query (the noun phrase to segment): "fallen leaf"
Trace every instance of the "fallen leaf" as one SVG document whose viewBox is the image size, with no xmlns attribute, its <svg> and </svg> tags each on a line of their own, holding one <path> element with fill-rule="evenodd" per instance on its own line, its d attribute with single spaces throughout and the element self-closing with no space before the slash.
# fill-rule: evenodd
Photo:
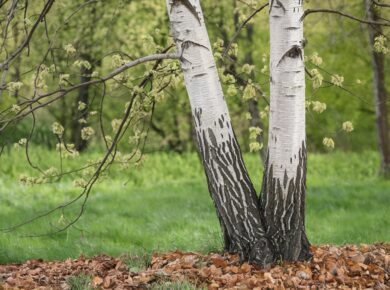
<svg viewBox="0 0 390 290">
<path fill-rule="evenodd" d="M 92 286 L 95 287 L 99 286 L 103 283 L 103 279 L 100 277 L 99 276 L 95 276 L 92 280 Z"/>
</svg>

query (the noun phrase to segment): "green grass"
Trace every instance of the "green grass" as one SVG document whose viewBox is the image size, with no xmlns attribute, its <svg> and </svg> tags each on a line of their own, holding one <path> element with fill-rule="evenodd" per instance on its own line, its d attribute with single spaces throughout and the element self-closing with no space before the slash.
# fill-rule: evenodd
<svg viewBox="0 0 390 290">
<path fill-rule="evenodd" d="M 46 260 L 63 259 L 83 254 L 88 256 L 103 253 L 116 256 L 126 253 L 133 255 L 174 250 L 207 252 L 220 250 L 222 246 L 218 222 L 208 191 L 201 165 L 196 154 L 177 155 L 160 153 L 149 155 L 142 168 L 130 168 L 126 170 L 116 168 L 95 187 L 91 195 L 86 211 L 77 225 L 58 235 L 33 238 L 27 238 L 22 235 L 44 233 L 56 229 L 74 216 L 80 203 L 64 211 L 64 219 L 59 211 L 49 217 L 7 234 L 0 233 L 0 264 L 24 261 L 28 259 L 41 258 Z M 337 152 L 329 154 L 310 154 L 309 161 L 307 205 L 307 227 L 310 240 L 315 244 L 373 243 L 379 241 L 390 242 L 390 182 L 379 179 L 376 175 L 379 161 L 375 152 L 352 154 Z M 79 194 L 79 189 L 74 188 L 71 177 L 64 178 L 60 183 L 29 187 L 19 184 L 18 177 L 22 173 L 32 175 L 33 170 L 27 166 L 22 151 L 11 153 L 7 153 L 0 158 L 0 228 L 8 227 L 49 209 Z M 261 181 L 261 168 L 256 155 L 246 155 L 245 158 L 254 183 L 259 189 Z M 45 169 L 54 165 L 57 160 L 54 153 L 36 149 L 32 159 Z M 65 161 L 64 167 L 73 168 L 99 156 L 96 153 Z"/>
<path fill-rule="evenodd" d="M 145 270 L 151 266 L 152 253 L 148 252 L 143 253 L 145 254 L 131 255 L 123 255 L 122 254 L 121 259 L 125 264 L 129 270 L 130 272 L 134 272 L 137 273 L 141 271 Z"/>
<path fill-rule="evenodd" d="M 178 282 L 163 282 L 152 285 L 150 289 L 153 290 L 202 290 L 206 288 L 198 288 L 194 285 L 187 281 L 180 281 Z"/>
<path fill-rule="evenodd" d="M 70 290 L 92 290 L 93 288 L 91 285 L 91 277 L 86 275 L 81 275 L 77 276 L 73 276 L 68 278 L 67 282 Z"/>
</svg>

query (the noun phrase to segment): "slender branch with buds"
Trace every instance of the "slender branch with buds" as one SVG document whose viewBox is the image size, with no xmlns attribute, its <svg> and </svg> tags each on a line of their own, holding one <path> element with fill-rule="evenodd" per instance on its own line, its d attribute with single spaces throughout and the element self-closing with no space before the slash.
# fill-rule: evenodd
<svg viewBox="0 0 390 290">
<path fill-rule="evenodd" d="M 302 21 L 309 15 L 315 13 L 327 13 L 336 14 L 353 20 L 357 21 L 361 23 L 368 24 L 386 26 L 390 26 L 390 23 L 380 22 L 374 21 L 370 21 L 358 18 L 354 16 L 337 10 L 323 8 L 321 9 L 306 9 L 301 18 L 301 22 Z"/>
<path fill-rule="evenodd" d="M 47 93 L 25 101 L 19 104 L 19 106 L 23 106 L 18 114 L 12 118 L 0 120 L 0 124 L 4 124 L 0 128 L 0 132 L 4 130 L 11 122 L 17 121 L 22 119 L 33 112 L 50 104 L 60 99 L 69 93 L 78 89 L 82 87 L 106 82 L 130 68 L 137 66 L 137 65 L 153 61 L 165 60 L 170 59 L 180 59 L 181 55 L 177 53 L 166 53 L 164 54 L 158 54 L 146 56 L 127 63 L 120 67 L 115 70 L 106 76 L 102 78 L 78 84 L 65 89 L 64 88 Z M 46 102 L 42 103 L 40 101 L 51 96 L 55 96 L 55 97 Z M 31 105 L 37 103 L 40 104 L 34 107 L 30 107 Z M 5 112 L 10 111 L 10 108 L 6 111 Z M 4 113 L 3 111 L 0 116 Z"/>
</svg>

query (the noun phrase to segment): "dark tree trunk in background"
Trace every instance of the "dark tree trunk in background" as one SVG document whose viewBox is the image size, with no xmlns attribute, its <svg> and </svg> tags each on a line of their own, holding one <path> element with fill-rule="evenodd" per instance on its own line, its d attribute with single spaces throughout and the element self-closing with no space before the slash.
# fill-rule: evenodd
<svg viewBox="0 0 390 290">
<path fill-rule="evenodd" d="M 251 127 L 257 127 L 263 129 L 264 125 L 260 117 L 259 106 L 258 100 L 256 99 L 252 99 L 248 101 L 249 112 L 251 117 L 250 124 Z M 258 143 L 263 144 L 263 147 L 260 149 L 259 154 L 260 160 L 263 165 L 264 166 L 266 159 L 266 145 L 264 145 L 264 142 L 263 133 L 259 135 L 257 135 L 256 140 Z"/>
<path fill-rule="evenodd" d="M 19 57 L 15 59 L 14 64 L 13 66 L 15 70 L 13 75 L 12 76 L 13 81 L 18 82 L 16 81 L 20 81 L 21 73 L 20 71 L 21 63 L 22 58 Z M 19 39 L 19 30 L 16 24 L 15 27 L 13 29 L 13 35 L 15 43 L 18 43 Z M 19 96 L 19 91 L 17 89 L 14 96 L 17 100 Z"/>
<path fill-rule="evenodd" d="M 250 124 L 251 127 L 256 127 L 264 129 L 264 125 L 260 117 L 259 105 L 257 97 L 256 99 L 250 99 L 248 102 L 248 110 L 251 117 Z M 253 64 L 254 63 L 251 49 L 253 44 L 253 36 L 254 30 L 253 25 L 249 23 L 246 25 L 247 35 L 246 39 L 248 43 L 249 50 L 245 53 L 245 62 L 249 64 Z M 237 66 L 236 62 L 237 60 L 233 57 L 234 62 L 232 62 L 229 68 L 231 72 L 236 78 L 239 85 L 244 86 L 246 85 L 245 81 L 243 80 L 237 72 Z M 234 14 L 233 16 L 235 29 L 237 31 L 240 25 L 239 20 L 239 14 L 237 8 L 237 0 L 233 0 Z M 262 164 L 264 165 L 266 157 L 266 146 L 263 146 L 259 152 L 259 156 Z M 229 43 L 228 33 L 225 31 L 222 32 L 224 43 Z M 256 137 L 257 142 L 264 145 L 263 142 L 263 135 L 261 134 Z M 252 72 L 252 78 L 254 79 L 254 75 Z M 225 27 L 222 24 L 221 22 L 221 27 Z"/>
<path fill-rule="evenodd" d="M 80 123 L 79 120 L 83 119 L 87 120 L 89 112 L 89 92 L 90 86 L 82 86 L 78 91 L 78 97 L 77 97 L 73 113 L 72 125 L 71 142 L 75 145 L 75 149 L 81 152 L 87 148 L 87 141 L 81 138 L 81 130 L 89 125 L 86 123 Z M 89 82 L 91 79 L 92 68 L 88 69 L 83 66 L 80 69 L 80 83 Z M 82 102 L 86 104 L 86 108 L 80 111 L 78 108 L 79 102 Z M 86 57 L 83 58 L 89 61 L 91 60 Z"/>
<path fill-rule="evenodd" d="M 377 52 L 374 49 L 375 38 L 382 35 L 382 27 L 378 25 L 369 25 L 368 28 L 372 54 L 373 78 L 374 99 L 375 103 L 376 121 L 379 150 L 381 162 L 381 169 L 380 167 L 381 174 L 387 178 L 390 178 L 390 152 L 389 129 L 389 123 L 387 103 L 388 97 L 385 85 L 385 58 L 383 53 Z M 379 14 L 371 0 L 365 0 L 367 15 L 369 20 L 376 21 L 380 21 Z"/>
<path fill-rule="evenodd" d="M 260 117 L 260 113 L 259 108 L 258 99 L 250 99 L 248 103 L 249 108 L 249 112 L 251 117 L 250 123 L 251 127 L 257 127 L 263 129 L 264 125 Z M 256 141 L 261 144 L 263 144 L 263 146 L 259 152 L 260 158 L 263 165 L 264 165 L 266 158 L 266 146 L 264 145 L 263 134 L 261 134 L 256 137 Z M 248 23 L 247 28 L 247 36 L 250 47 L 252 46 L 253 42 L 253 25 Z M 252 53 L 248 52 L 245 57 L 247 63 L 252 64 L 253 60 Z"/>
<path fill-rule="evenodd" d="M 151 120 L 150 124 L 150 128 L 158 135 L 163 139 L 164 143 L 166 142 L 168 146 L 169 151 L 172 151 L 178 153 L 183 153 L 184 149 L 184 145 L 181 139 L 180 140 L 179 127 L 178 121 L 175 113 L 173 117 L 174 119 L 174 125 L 172 130 L 174 134 L 173 138 L 167 135 L 168 134 L 153 121 L 155 120 Z"/>
</svg>

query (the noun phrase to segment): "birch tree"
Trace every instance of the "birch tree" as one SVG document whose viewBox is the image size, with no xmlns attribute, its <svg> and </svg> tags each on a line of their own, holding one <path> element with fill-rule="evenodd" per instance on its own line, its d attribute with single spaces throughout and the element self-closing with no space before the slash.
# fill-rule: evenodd
<svg viewBox="0 0 390 290">
<path fill-rule="evenodd" d="M 265 235 L 258 205 L 256 193 L 244 164 L 238 143 L 234 134 L 219 78 L 199 1 L 187 1 L 167 0 L 167 5 L 173 36 L 177 46 L 182 55 L 181 64 L 190 101 L 198 145 L 207 179 L 209 190 L 214 203 L 224 236 L 225 251 L 239 253 L 241 259 L 264 265 L 273 262 L 274 258 L 271 245 Z"/>
<path fill-rule="evenodd" d="M 303 24 L 301 20 L 303 13 L 303 4 L 301 0 L 285 1 L 276 1 L 270 0 L 270 27 L 270 109 L 268 155 L 261 196 L 261 207 L 264 212 L 267 235 L 274 240 L 277 252 L 285 259 L 289 260 L 306 259 L 309 255 L 309 245 L 305 232 L 304 218 L 306 179 L 306 145 L 305 122 L 305 78 Z"/>
<path fill-rule="evenodd" d="M 262 265 L 267 265 L 280 257 L 291 260 L 304 259 L 309 257 L 308 243 L 304 228 L 304 201 L 306 162 L 304 93 L 303 30 L 300 18 L 303 12 L 301 0 L 290 1 L 284 7 L 279 1 L 270 3 L 271 21 L 271 76 L 271 124 L 267 170 L 265 174 L 262 197 L 259 201 L 242 159 L 241 153 L 233 131 L 227 106 L 223 94 L 212 52 L 199 0 L 186 1 L 166 0 L 173 36 L 178 49 L 182 55 L 181 64 L 185 79 L 185 83 L 190 100 L 199 149 L 202 159 L 210 191 L 224 235 L 225 250 L 239 254 L 241 259 Z"/>
</svg>

